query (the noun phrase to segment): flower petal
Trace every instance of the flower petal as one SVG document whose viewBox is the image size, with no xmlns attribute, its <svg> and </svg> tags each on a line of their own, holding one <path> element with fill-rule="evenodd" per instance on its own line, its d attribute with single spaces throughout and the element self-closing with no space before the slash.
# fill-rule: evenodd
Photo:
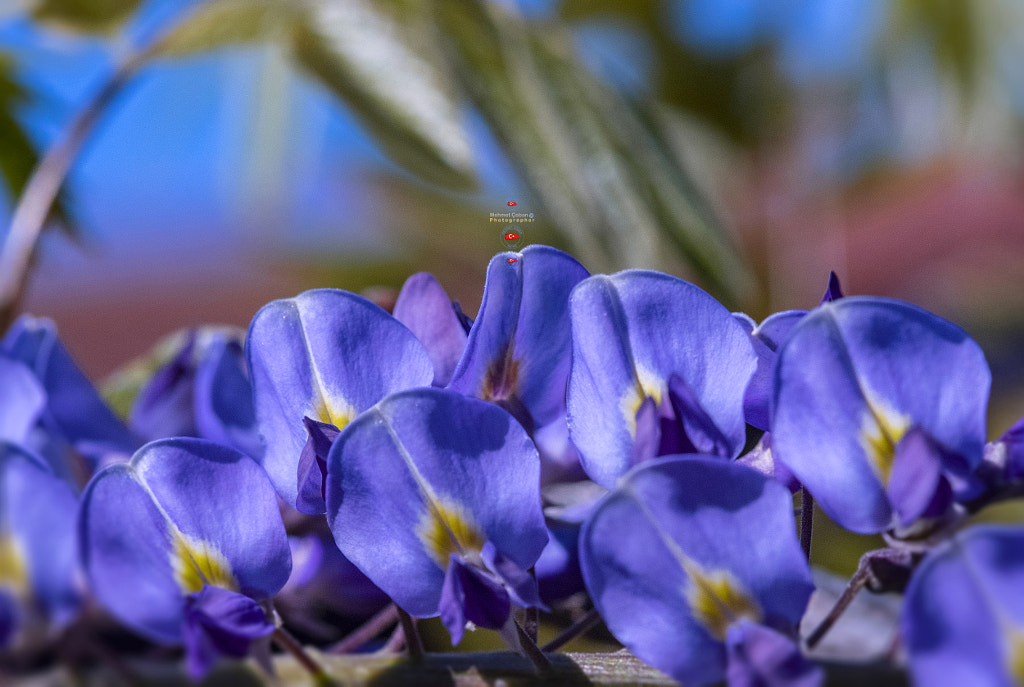
<svg viewBox="0 0 1024 687">
<path fill-rule="evenodd" d="M 443 387 L 448 384 L 466 346 L 467 334 L 452 304 L 443 288 L 431 273 L 422 272 L 410 276 L 403 285 L 394 306 L 393 315 L 398 321 L 407 326 L 423 345 L 430 357 L 434 370 L 433 385 Z"/>
<path fill-rule="evenodd" d="M 500 253 L 490 260 L 481 307 L 469 335 L 464 355 L 453 375 L 449 389 L 499 403 L 512 402 L 505 407 L 530 431 L 557 420 L 565 413 L 565 387 L 570 361 L 570 329 L 568 313 L 568 300 L 571 290 L 589 274 L 577 261 L 567 254 L 546 246 L 532 244 L 519 253 Z"/>
<path fill-rule="evenodd" d="M 569 301 L 573 330 L 573 357 L 567 395 L 570 435 L 579 450 L 583 466 L 593 480 L 609 488 L 629 469 L 637 434 L 636 416 L 646 396 L 654 398 L 657 407 L 669 392 L 669 379 L 674 373 L 689 389 L 687 405 L 700 409 L 724 439 L 726 457 L 735 457 L 745 444 L 744 393 L 756 366 L 756 356 L 744 327 L 719 303 L 694 285 L 662 273 L 632 269 L 612 276 L 599 275 L 588 278 L 575 289 Z"/>
<path fill-rule="evenodd" d="M 525 571 L 535 563 L 548 539 L 539 501 L 539 458 L 528 436 L 512 417 L 495 405 L 446 390 L 424 388 L 393 394 L 355 420 L 336 440 L 328 458 L 327 506 L 328 520 L 340 550 L 392 599 L 413 616 L 436 616 L 450 553 L 479 554 L 486 541 Z"/>
<path fill-rule="evenodd" d="M 341 290 L 323 289 L 307 291 L 294 298 L 274 301 L 262 308 L 251 322 L 246 343 L 257 421 L 267 446 L 261 461 L 282 499 L 294 508 L 298 490 L 297 465 L 308 435 L 301 419 L 306 417 L 342 428 L 356 416 L 388 394 L 402 389 L 429 385 L 434 371 L 426 350 L 407 328 L 367 299 Z"/>
<path fill-rule="evenodd" d="M 648 462 L 627 474 L 598 507 L 581 532 L 581 567 L 588 591 L 612 633 L 637 656 L 682 682 L 701 684 L 725 677 L 725 639 L 728 628 L 743 617 L 784 630 L 793 630 L 801 618 L 812 589 L 809 569 L 797 542 L 793 521 L 791 496 L 781 485 L 746 467 L 704 456 L 681 456 Z"/>
</svg>

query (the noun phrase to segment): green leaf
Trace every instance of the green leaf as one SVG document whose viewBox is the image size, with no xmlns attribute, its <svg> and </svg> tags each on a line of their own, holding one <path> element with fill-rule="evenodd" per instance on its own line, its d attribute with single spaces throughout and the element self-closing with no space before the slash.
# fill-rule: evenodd
<svg viewBox="0 0 1024 687">
<path fill-rule="evenodd" d="M 38 154 L 16 116 L 17 110 L 28 102 L 30 95 L 14 78 L 15 60 L 10 56 L 0 51 L 0 142 L 0 175 L 12 204 L 17 201 L 39 160 Z M 68 218 L 66 207 L 66 193 L 62 191 L 50 212 L 49 221 L 53 222 L 69 235 L 74 236 L 74 230 Z"/>
<path fill-rule="evenodd" d="M 309 4 L 309 21 L 303 23 L 291 37 L 291 54 L 297 64 L 342 100 L 357 116 L 387 154 L 395 161 L 428 181 L 454 188 L 469 188 L 475 184 L 473 158 L 465 131 L 461 125 L 457 102 L 436 53 L 438 37 L 424 3 L 406 3 L 395 0 L 371 2 L 367 0 L 319 0 Z"/>
<path fill-rule="evenodd" d="M 537 198 L 573 244 L 574 252 L 593 270 L 610 270 L 641 266 L 673 269 L 672 255 L 678 256 L 719 298 L 732 303 L 740 301 L 750 286 L 749 275 L 735 247 L 676 154 L 650 104 L 634 103 L 596 78 L 580 65 L 562 26 L 529 23 L 499 7 L 476 0 L 438 0 L 439 16 L 460 79 Z"/>
<path fill-rule="evenodd" d="M 213 0 L 186 17 L 166 34 L 153 49 L 154 54 L 161 57 L 183 57 L 231 46 L 276 39 L 283 39 L 296 29 L 307 17 L 300 4 L 285 0 Z"/>
<path fill-rule="evenodd" d="M 101 32 L 114 30 L 135 11 L 140 4 L 140 0 L 38 0 L 31 14 L 37 20 L 80 32 Z"/>
</svg>

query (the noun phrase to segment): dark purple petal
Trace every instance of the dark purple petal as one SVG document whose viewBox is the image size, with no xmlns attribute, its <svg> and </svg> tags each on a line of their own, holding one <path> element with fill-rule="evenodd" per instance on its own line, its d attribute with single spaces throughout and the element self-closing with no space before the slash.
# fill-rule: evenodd
<svg viewBox="0 0 1024 687">
<path fill-rule="evenodd" d="M 406 280 L 398 296 L 393 311 L 393 316 L 408 328 L 422 343 L 429 354 L 434 370 L 433 385 L 442 387 L 448 384 L 466 346 L 467 331 L 443 288 L 432 274 L 422 272 L 413 275 Z"/>
<path fill-rule="evenodd" d="M 545 611 L 549 610 L 540 599 L 537 580 L 532 574 L 498 552 L 492 543 L 488 542 L 484 546 L 482 552 L 482 558 L 488 569 L 494 574 L 504 587 L 510 598 L 517 606 L 539 608 Z"/>
<path fill-rule="evenodd" d="M 951 501 L 948 485 L 942 474 L 942 456 L 940 448 L 933 443 L 924 431 L 913 426 L 896 445 L 894 461 L 887 492 L 901 527 L 906 527 L 925 513 L 933 503 L 945 484 L 946 497 Z"/>
<path fill-rule="evenodd" d="M 463 562 L 453 553 L 445 573 L 439 605 L 439 611 L 442 622 L 449 631 L 453 646 L 461 642 L 467 620 L 480 628 L 497 629 L 503 626 L 508 619 L 511 608 L 509 596 L 498 580 L 487 573 Z"/>
<path fill-rule="evenodd" d="M 838 277 L 834 271 L 830 271 L 828 283 L 825 293 L 819 305 L 835 301 L 844 297 Z"/>
<path fill-rule="evenodd" d="M 170 360 L 157 370 L 139 392 L 130 411 L 129 424 L 133 431 L 146 441 L 175 436 L 197 436 L 194 406 L 194 389 L 195 367 L 193 360 L 196 348 L 196 330 L 189 330 L 176 354 Z"/>
<path fill-rule="evenodd" d="M 646 397 L 653 398 L 661 416 L 667 416 L 669 389 L 672 374 L 685 383 L 685 393 L 677 380 L 676 394 L 687 417 L 678 417 L 685 429 L 696 433 L 687 440 L 718 447 L 721 436 L 726 444 L 721 449 L 730 457 L 736 457 L 745 443 L 743 396 L 756 366 L 756 356 L 745 328 L 724 307 L 696 286 L 662 273 L 630 269 L 612 276 L 594 275 L 577 286 L 569 300 L 573 330 L 573 356 L 567 396 L 570 434 L 590 478 L 608 488 L 630 467 L 637 438 L 636 417 Z"/>
<path fill-rule="evenodd" d="M 567 254 L 547 246 L 533 245 L 518 253 L 501 253 L 493 257 L 489 265 L 481 307 L 469 335 L 464 355 L 453 375 L 449 389 L 501 404 L 530 431 L 561 418 L 565 413 L 565 387 L 570 361 L 570 328 L 568 312 L 568 300 L 571 290 L 589 274 L 577 261 Z M 516 262 L 508 262 L 508 257 L 516 257 Z"/>
<path fill-rule="evenodd" d="M 728 665 L 726 674 L 729 687 L 817 687 L 824 683 L 824 670 L 805 659 L 795 641 L 772 629 L 748 620 L 743 620 L 729 628 L 727 635 Z"/>
<path fill-rule="evenodd" d="M 261 461 L 282 499 L 294 508 L 297 495 L 297 465 L 308 434 L 301 421 L 304 416 L 342 428 L 358 414 L 391 392 L 430 384 L 434 374 L 429 355 L 411 331 L 373 303 L 357 295 L 334 289 L 320 289 L 305 292 L 294 298 L 274 301 L 262 308 L 251 322 L 246 345 L 257 421 L 267 447 Z"/>
<path fill-rule="evenodd" d="M 17 601 L 11 592 L 4 587 L 0 587 L 0 649 L 4 649 L 10 644 L 19 628 L 19 611 Z"/>
<path fill-rule="evenodd" d="M 274 630 L 274 625 L 268 621 L 262 608 L 249 597 L 218 587 L 208 586 L 199 592 L 191 594 L 186 598 L 184 618 L 184 641 L 189 675 L 195 681 L 201 680 L 220 657 L 241 658 L 246 656 L 253 640 L 270 635 Z"/>
<path fill-rule="evenodd" d="M 710 457 L 685 455 L 648 462 L 628 473 L 598 507 L 581 532 L 580 551 L 581 569 L 590 595 L 612 633 L 637 656 L 682 682 L 700 684 L 723 679 L 726 667 L 726 635 L 728 627 L 745 618 L 787 631 L 793 630 L 802 616 L 812 589 L 809 568 L 797 541 L 792 515 L 792 497 L 781 485 L 746 467 Z"/>
<path fill-rule="evenodd" d="M 325 512 L 326 507 L 325 494 L 327 469 L 326 459 L 334 440 L 340 432 L 335 426 L 304 417 L 303 422 L 309 436 L 300 456 L 297 473 L 298 493 L 296 501 L 296 509 L 300 512 L 308 514 L 320 514 Z"/>
<path fill-rule="evenodd" d="M 1024 587 L 1024 528 L 986 525 L 972 527 L 959 533 L 930 552 L 914 573 L 905 594 L 901 626 L 915 685 L 1017 685 L 1024 679 L 1024 599 L 1020 592 Z"/>
<path fill-rule="evenodd" d="M 327 515 L 339 549 L 402 608 L 418 617 L 436 616 L 449 555 L 456 552 L 466 561 L 480 554 L 486 541 L 525 571 L 535 563 L 548 539 L 540 505 L 538 453 L 525 432 L 512 417 L 495 405 L 446 390 L 427 388 L 395 393 L 359 417 L 337 437 L 328 459 Z"/>
</svg>

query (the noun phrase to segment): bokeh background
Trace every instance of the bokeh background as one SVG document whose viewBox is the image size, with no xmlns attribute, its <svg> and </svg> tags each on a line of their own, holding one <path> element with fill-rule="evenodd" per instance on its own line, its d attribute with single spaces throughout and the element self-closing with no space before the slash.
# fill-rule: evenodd
<svg viewBox="0 0 1024 687">
<path fill-rule="evenodd" d="M 5 227 L 34 159 L 52 146 L 129 55 L 151 55 L 101 117 L 72 168 L 60 205 L 61 222 L 43 236 L 24 307 L 54 319 L 72 352 L 92 379 L 99 380 L 176 328 L 213 321 L 245 326 L 262 303 L 315 286 L 337 286 L 384 298 L 414 271 L 433 271 L 470 314 L 478 306 L 487 259 L 502 247 L 500 226 L 487 221 L 511 199 L 537 219 L 522 228 L 526 243 L 545 242 L 569 250 L 593 272 L 652 266 L 696 281 L 731 307 L 760 319 L 775 310 L 815 306 L 833 269 L 847 292 L 910 299 L 960 324 L 982 344 L 994 371 L 993 437 L 1024 412 L 1024 6 L 1013 0 L 6 0 L 0 13 L 0 226 Z"/>
</svg>

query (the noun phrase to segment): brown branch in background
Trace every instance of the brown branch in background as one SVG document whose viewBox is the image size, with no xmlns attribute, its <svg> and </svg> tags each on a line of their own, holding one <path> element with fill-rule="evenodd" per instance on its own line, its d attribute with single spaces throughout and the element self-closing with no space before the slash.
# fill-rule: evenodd
<svg viewBox="0 0 1024 687">
<path fill-rule="evenodd" d="M 13 214 L 10 227 L 0 253 L 0 332 L 6 330 L 18 314 L 30 267 L 40 235 L 50 211 L 79 152 L 98 121 L 113 100 L 148 61 L 152 51 L 146 50 L 129 56 L 83 110 L 74 119 L 64 137 L 42 157 L 26 184 Z"/>
<path fill-rule="evenodd" d="M 350 653 L 358 649 L 382 632 L 399 622 L 399 616 L 398 607 L 392 602 L 351 633 L 327 649 L 324 653 L 333 654 L 343 654 Z"/>
</svg>

